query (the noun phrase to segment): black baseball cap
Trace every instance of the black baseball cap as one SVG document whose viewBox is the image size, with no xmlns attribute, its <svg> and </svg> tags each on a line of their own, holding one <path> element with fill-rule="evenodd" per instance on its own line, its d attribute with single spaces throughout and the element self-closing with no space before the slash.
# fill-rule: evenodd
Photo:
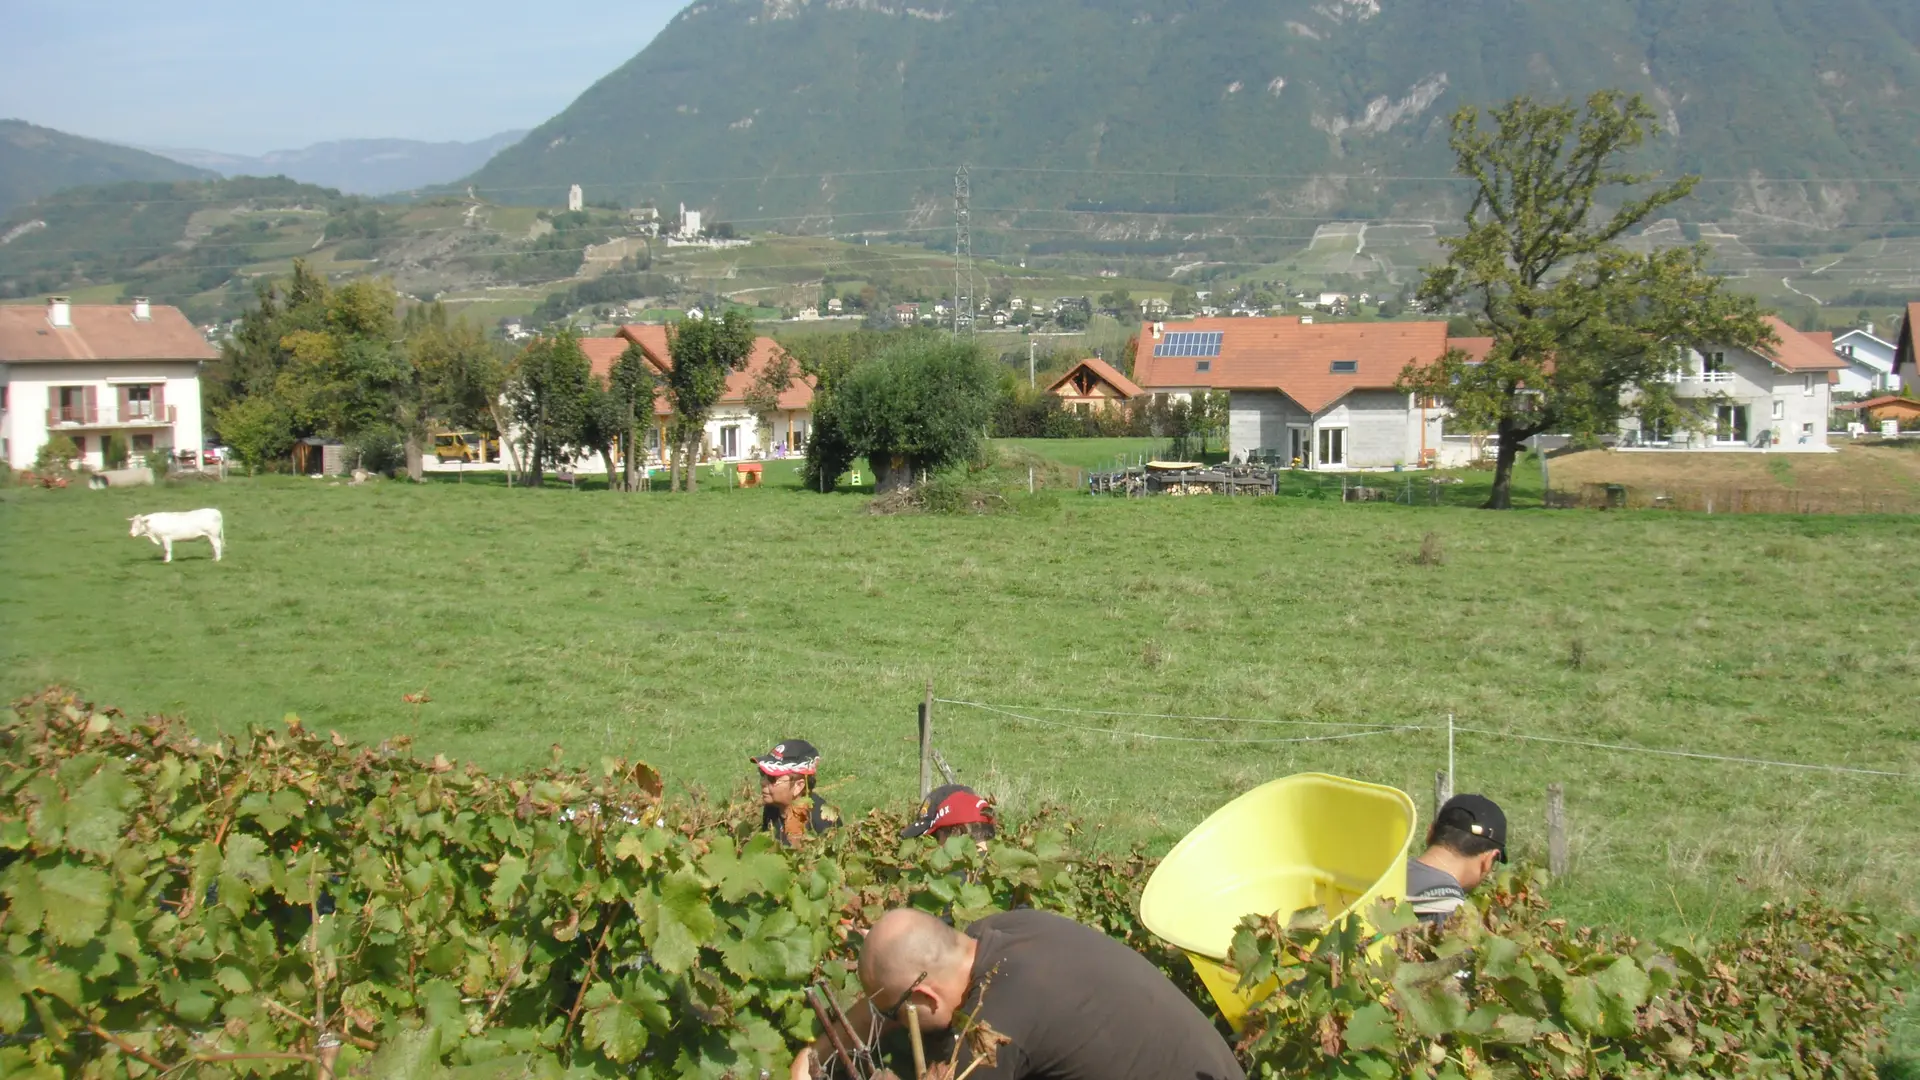
<svg viewBox="0 0 1920 1080">
<path fill-rule="evenodd" d="M 1488 840 L 1497 845 L 1497 861 L 1506 863 L 1508 836 L 1507 823 L 1504 813 L 1498 805 L 1484 795 L 1474 794 L 1460 794 L 1452 797 L 1444 804 L 1436 817 L 1435 826 L 1453 828 Z"/>
<path fill-rule="evenodd" d="M 916 819 L 901 832 L 901 838 L 921 837 L 935 829 L 979 823 L 996 825 L 995 816 L 989 801 L 964 785 L 944 785 L 932 790 L 919 806 Z"/>
<path fill-rule="evenodd" d="M 811 743 L 801 739 L 784 739 L 766 753 L 750 759 L 762 774 L 769 777 L 778 777 L 790 775 L 812 776 L 816 774 L 820 753 Z"/>
</svg>

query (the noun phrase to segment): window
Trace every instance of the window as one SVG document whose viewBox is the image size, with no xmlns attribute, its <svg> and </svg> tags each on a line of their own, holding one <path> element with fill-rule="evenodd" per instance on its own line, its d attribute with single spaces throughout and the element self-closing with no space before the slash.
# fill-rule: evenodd
<svg viewBox="0 0 1920 1080">
<path fill-rule="evenodd" d="M 1702 371 L 1708 373 L 1722 373 L 1731 371 L 1725 360 L 1724 352 L 1702 353 L 1703 362 Z"/>
<path fill-rule="evenodd" d="M 720 457 L 725 458 L 733 458 L 739 456 L 739 428 L 736 424 L 720 428 Z"/>
<path fill-rule="evenodd" d="M 1317 435 L 1317 447 L 1318 451 L 1316 463 L 1319 467 L 1345 465 L 1344 444 L 1345 428 L 1320 428 Z"/>
<path fill-rule="evenodd" d="M 789 449 L 794 452 L 801 452 L 805 450 L 808 437 L 808 421 L 798 420 L 791 425 L 791 444 Z"/>
<path fill-rule="evenodd" d="M 76 448 L 76 457 L 84 457 L 87 452 L 86 437 L 83 435 L 75 435 L 70 437 Z"/>
<path fill-rule="evenodd" d="M 1744 444 L 1747 440 L 1747 407 L 1742 405 L 1720 405 L 1716 411 L 1716 421 L 1715 442 L 1723 444 Z"/>
<path fill-rule="evenodd" d="M 1288 452 L 1289 464 L 1296 462 L 1302 465 L 1311 465 L 1312 437 L 1310 429 L 1305 427 L 1289 427 L 1289 447 Z"/>
<path fill-rule="evenodd" d="M 1209 372 L 1211 367 L 1211 360 L 1198 360 L 1196 363 L 1196 372 L 1203 373 Z"/>
<path fill-rule="evenodd" d="M 1843 355 L 1850 358 L 1854 356 L 1854 347 L 1852 344 L 1842 345 L 1840 350 Z"/>
<path fill-rule="evenodd" d="M 1786 412 L 1784 400 L 1779 399 L 1773 399 L 1771 406 L 1771 418 L 1775 420 L 1781 420 L 1786 418 Z"/>
<path fill-rule="evenodd" d="M 86 407 L 87 388 L 82 386 L 63 386 L 57 388 L 55 415 L 53 419 L 59 423 L 89 423 L 88 411 Z"/>
<path fill-rule="evenodd" d="M 1358 360 L 1334 360 L 1331 364 L 1331 374 L 1357 374 Z"/>
<path fill-rule="evenodd" d="M 1810 374 L 1803 376 L 1803 386 L 1802 391 L 1804 396 L 1814 396 L 1816 392 L 1816 385 L 1814 376 Z"/>
<path fill-rule="evenodd" d="M 154 437 L 150 434 L 134 434 L 131 439 L 131 450 L 136 453 L 144 453 L 151 452 L 154 448 Z"/>
<path fill-rule="evenodd" d="M 1806 422 L 1801 424 L 1801 435 L 1808 438 L 1814 434 L 1814 425 L 1810 422 Z"/>
<path fill-rule="evenodd" d="M 154 415 L 153 404 L 153 387 L 146 385 L 124 387 L 126 405 L 123 420 L 148 419 Z"/>
</svg>

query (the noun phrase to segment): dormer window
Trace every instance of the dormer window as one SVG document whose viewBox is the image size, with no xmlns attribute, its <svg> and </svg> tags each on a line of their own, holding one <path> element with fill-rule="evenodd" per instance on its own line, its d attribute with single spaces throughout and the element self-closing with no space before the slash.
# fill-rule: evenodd
<svg viewBox="0 0 1920 1080">
<path fill-rule="evenodd" d="M 1196 360 L 1196 372 L 1201 373 L 1211 372 L 1211 360 Z"/>
<path fill-rule="evenodd" d="M 1334 360 L 1331 364 L 1331 374 L 1357 374 L 1358 360 Z"/>
</svg>

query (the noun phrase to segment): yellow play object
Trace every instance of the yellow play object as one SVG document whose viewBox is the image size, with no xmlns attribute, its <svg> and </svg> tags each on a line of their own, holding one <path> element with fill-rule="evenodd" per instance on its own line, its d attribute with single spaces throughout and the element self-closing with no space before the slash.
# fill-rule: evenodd
<svg viewBox="0 0 1920 1080">
<path fill-rule="evenodd" d="M 1412 799 L 1399 789 L 1318 773 L 1305 773 L 1274 780 L 1243 794 L 1212 814 L 1174 847 L 1150 877 L 1141 900 L 1141 919 L 1152 933 L 1184 951 L 1226 1018 L 1238 1031 L 1247 1008 L 1274 991 L 1273 980 L 1243 993 L 1237 989 L 1238 975 L 1226 962 L 1236 926 L 1247 914 L 1284 915 L 1317 906 L 1337 918 L 1380 899 L 1404 896 L 1407 852 L 1416 820 Z"/>
</svg>

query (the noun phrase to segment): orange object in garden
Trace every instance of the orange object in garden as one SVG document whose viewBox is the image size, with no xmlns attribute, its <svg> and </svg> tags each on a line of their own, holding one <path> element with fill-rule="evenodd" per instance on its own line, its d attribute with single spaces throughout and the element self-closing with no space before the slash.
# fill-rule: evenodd
<svg viewBox="0 0 1920 1080">
<path fill-rule="evenodd" d="M 736 466 L 740 486 L 744 488 L 758 487 L 761 483 L 763 466 L 761 462 L 743 462 Z"/>
</svg>

